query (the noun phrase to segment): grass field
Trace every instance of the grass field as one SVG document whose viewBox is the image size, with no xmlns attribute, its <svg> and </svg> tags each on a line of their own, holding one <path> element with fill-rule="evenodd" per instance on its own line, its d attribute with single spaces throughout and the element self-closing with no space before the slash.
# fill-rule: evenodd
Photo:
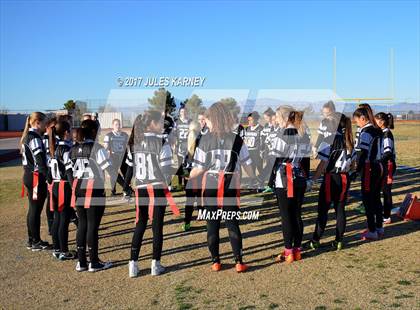
<svg viewBox="0 0 420 310">
<path fill-rule="evenodd" d="M 420 222 L 403 222 L 394 216 L 394 223 L 386 227 L 385 238 L 376 242 L 364 243 L 359 240 L 359 232 L 366 227 L 365 218 L 354 209 L 359 203 L 358 192 L 359 182 L 353 184 L 347 209 L 347 231 L 345 236 L 346 248 L 338 253 L 329 246 L 334 234 L 333 212 L 320 250 L 316 252 L 306 249 L 302 261 L 287 265 L 274 263 L 274 256 L 282 250 L 283 242 L 278 211 L 273 195 L 259 195 L 243 192 L 243 210 L 260 210 L 260 220 L 251 222 L 243 222 L 241 228 L 244 239 L 244 258 L 251 268 L 246 274 L 237 274 L 232 268 L 231 250 L 226 229 L 221 230 L 221 247 L 223 270 L 217 274 L 209 271 L 210 264 L 206 241 L 205 222 L 193 222 L 193 231 L 186 233 L 180 232 L 181 218 L 176 218 L 168 212 L 165 218 L 163 263 L 169 272 L 159 277 L 150 277 L 151 243 L 151 232 L 149 228 L 145 235 L 145 243 L 140 254 L 141 277 L 129 279 L 127 266 L 135 214 L 133 205 L 120 204 L 107 207 L 100 231 L 100 255 L 103 260 L 112 260 L 115 264 L 115 268 L 95 274 L 75 272 L 75 261 L 59 262 L 54 260 L 49 252 L 32 253 L 25 248 L 26 234 L 25 217 L 28 203 L 19 197 L 22 168 L 17 160 L 0 166 L 0 242 L 2 250 L 0 276 L 0 307 L 6 309 L 49 308 L 138 309 L 142 308 L 185 309 L 223 308 L 234 309 L 420 309 Z M 395 132 L 398 164 L 420 168 L 420 123 L 398 123 Z M 394 202 L 397 207 L 407 192 L 420 194 L 420 169 L 414 170 L 398 170 L 394 185 Z M 304 224 L 304 241 L 309 240 L 315 225 L 317 192 L 307 194 L 303 210 Z M 74 248 L 75 227 L 71 225 L 70 247 Z M 42 217 L 42 236 L 47 240 L 45 216 Z M 178 197 L 179 206 L 183 209 L 183 198 Z"/>
</svg>

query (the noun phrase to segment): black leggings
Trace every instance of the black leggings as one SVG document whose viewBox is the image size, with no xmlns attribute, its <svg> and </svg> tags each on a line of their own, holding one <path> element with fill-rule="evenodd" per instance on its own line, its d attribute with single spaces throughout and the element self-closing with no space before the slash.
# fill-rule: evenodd
<svg viewBox="0 0 420 310">
<path fill-rule="evenodd" d="M 124 156 L 113 154 L 111 156 L 111 161 L 113 164 L 113 166 L 115 162 L 115 165 L 113 169 L 115 169 L 116 179 L 116 183 L 113 185 L 112 190 L 115 191 L 117 182 L 120 186 L 121 186 L 124 191 L 127 191 L 128 187 L 125 182 L 124 178 L 126 174 L 127 170 L 127 165 L 125 161 L 126 159 L 126 154 L 124 154 Z M 116 167 L 120 166 L 119 167 L 119 168 Z"/>
<path fill-rule="evenodd" d="M 254 172 L 254 174 L 259 176 L 260 175 L 263 173 L 263 161 L 259 150 L 250 150 L 249 153 L 250 157 L 252 161 L 252 168 Z M 258 171 L 258 174 L 255 172 Z"/>
<path fill-rule="evenodd" d="M 101 220 L 104 213 L 105 207 L 105 197 L 94 197 L 95 200 L 95 204 L 90 206 L 90 208 L 84 208 L 83 204 L 81 205 L 77 205 L 76 209 L 79 221 L 77 229 L 77 236 L 76 234 L 77 246 L 78 258 L 81 266 L 87 266 L 86 251 L 86 243 L 87 243 L 89 254 L 91 264 L 95 264 L 99 262 L 98 251 L 98 238 L 99 240 L 98 232 Z M 102 204 L 98 201 L 98 200 L 102 200 Z"/>
<path fill-rule="evenodd" d="M 383 206 L 383 210 L 384 208 L 383 214 L 385 218 L 389 218 L 391 215 L 391 211 L 393 207 L 392 194 L 392 181 L 388 184 L 387 180 L 388 172 L 388 167 L 386 162 L 384 165 L 384 178 L 382 190 L 384 201 Z M 393 169 L 392 174 L 394 174 L 396 169 L 395 168 L 396 166 L 394 162 L 393 164 Z"/>
<path fill-rule="evenodd" d="M 383 228 L 383 208 L 382 203 L 380 198 L 382 182 L 382 176 L 379 164 L 371 164 L 370 181 L 370 189 L 368 190 L 365 185 L 365 171 L 363 171 L 361 182 L 362 199 L 366 212 L 368 228 L 370 232 L 375 232 L 377 228 Z"/>
<path fill-rule="evenodd" d="M 40 236 L 41 216 L 42 211 L 47 195 L 47 184 L 45 178 L 40 175 L 39 178 L 37 194 L 37 199 L 33 201 L 33 174 L 25 171 L 23 181 L 25 186 L 27 190 L 29 206 L 28 207 L 27 220 L 28 240 L 33 243 L 37 243 L 41 240 Z"/>
<path fill-rule="evenodd" d="M 59 251 L 64 253 L 68 251 L 68 232 L 69 224 L 74 212 L 70 205 L 72 191 L 70 186 L 67 182 L 64 187 L 64 207 L 60 212 L 58 208 L 59 190 L 59 183 L 55 182 L 53 185 L 53 191 L 54 219 L 51 231 L 52 235 L 53 245 L 54 250 Z"/>
<path fill-rule="evenodd" d="M 303 201 L 305 189 L 305 185 L 301 184 L 297 185 L 294 181 L 294 197 L 290 198 L 287 197 L 287 189 L 283 188 L 275 188 L 275 191 L 282 220 L 282 229 L 285 247 L 287 249 L 297 248 L 301 246 L 303 235 L 303 223 L 301 213 L 301 208 Z"/>
<path fill-rule="evenodd" d="M 131 256 L 130 260 L 137 261 L 138 259 L 143 240 L 144 233 L 147 227 L 147 223 L 149 216 L 149 206 L 150 198 L 146 188 L 138 188 L 136 191 L 136 200 L 138 200 L 138 206 L 136 206 L 136 219 L 138 219 L 132 239 L 131 250 Z M 153 259 L 160 260 L 163 246 L 163 225 L 165 212 L 167 201 L 163 189 L 155 188 L 154 187 L 153 192 L 154 198 L 152 227 L 153 235 Z"/>
<path fill-rule="evenodd" d="M 54 213 L 50 208 L 50 195 L 49 191 L 47 191 L 46 204 L 45 212 L 47 220 L 48 227 L 48 231 L 51 236 L 52 234 L 52 229 L 54 218 Z"/>
<path fill-rule="evenodd" d="M 220 262 L 219 249 L 220 239 L 219 232 L 221 224 L 221 218 L 207 220 L 207 240 L 208 246 L 213 262 Z M 229 238 L 236 263 L 242 263 L 242 251 L 243 247 L 242 242 L 242 237 L 238 221 L 235 217 L 231 219 L 226 219 L 225 224 L 228 230 Z M 217 200 L 217 189 L 210 188 L 204 191 L 204 204 L 206 211 L 212 213 L 218 211 Z M 232 203 L 230 198 L 228 203 L 223 204 L 223 211 L 239 211 L 239 206 Z M 236 197 L 236 189 L 230 189 L 225 192 L 225 197 L 233 198 Z"/>
<path fill-rule="evenodd" d="M 312 239 L 318 242 L 324 233 L 328 218 L 328 213 L 331 203 L 333 203 L 336 216 L 336 235 L 335 240 L 340 242 L 342 241 L 346 226 L 346 216 L 345 207 L 347 199 L 347 194 L 349 187 L 349 180 L 347 174 L 330 174 L 331 178 L 330 189 L 330 202 L 327 203 L 325 175 L 319 192 L 318 203 L 318 214 L 314 233 Z M 346 178 L 344 192 L 343 190 L 343 186 L 342 177 Z"/>
<path fill-rule="evenodd" d="M 187 224 L 190 224 L 192 217 L 194 206 L 194 202 L 198 203 L 197 204 L 197 210 L 202 209 L 201 202 L 201 189 L 195 188 L 189 188 L 190 181 L 189 181 L 185 190 L 186 192 L 185 216 L 184 222 Z"/>
</svg>

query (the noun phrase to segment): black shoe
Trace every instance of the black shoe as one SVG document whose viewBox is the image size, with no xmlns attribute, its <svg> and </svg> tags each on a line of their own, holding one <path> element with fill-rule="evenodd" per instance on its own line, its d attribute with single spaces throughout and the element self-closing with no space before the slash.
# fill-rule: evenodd
<svg viewBox="0 0 420 310">
<path fill-rule="evenodd" d="M 27 249 L 31 250 L 33 245 L 32 242 L 33 241 L 27 241 L 26 246 Z"/>
<path fill-rule="evenodd" d="M 59 259 L 61 253 L 60 250 L 53 250 L 52 255 L 55 259 Z"/>
<path fill-rule="evenodd" d="M 61 260 L 71 260 L 76 259 L 77 255 L 76 256 L 76 252 L 72 251 L 68 251 L 70 252 L 60 253 L 59 258 Z"/>
<path fill-rule="evenodd" d="M 100 262 L 96 263 L 89 263 L 89 267 L 88 271 L 91 272 L 96 272 L 107 269 L 112 267 L 112 263 L 110 262 Z"/>
<path fill-rule="evenodd" d="M 33 243 L 32 247 L 32 251 L 34 251 L 51 250 L 52 248 L 52 247 L 48 242 L 44 241 L 40 240 L 42 241 L 36 242 L 38 243 Z"/>
</svg>

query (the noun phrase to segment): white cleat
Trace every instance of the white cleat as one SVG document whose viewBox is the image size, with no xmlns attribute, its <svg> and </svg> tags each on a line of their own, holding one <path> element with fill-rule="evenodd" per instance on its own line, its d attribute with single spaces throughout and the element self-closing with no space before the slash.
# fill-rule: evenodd
<svg viewBox="0 0 420 310">
<path fill-rule="evenodd" d="M 132 278 L 137 277 L 139 272 L 138 265 L 137 261 L 130 260 L 129 263 L 129 277 Z"/>
<path fill-rule="evenodd" d="M 160 275 L 160 274 L 164 273 L 165 269 L 165 267 L 160 264 L 160 261 L 156 260 L 152 260 L 151 267 L 151 275 L 154 276 Z"/>
</svg>

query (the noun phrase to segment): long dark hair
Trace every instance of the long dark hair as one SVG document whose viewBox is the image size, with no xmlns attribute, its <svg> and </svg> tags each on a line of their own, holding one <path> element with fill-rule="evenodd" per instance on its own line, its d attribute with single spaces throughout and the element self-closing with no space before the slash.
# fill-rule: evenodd
<svg viewBox="0 0 420 310">
<path fill-rule="evenodd" d="M 144 135 L 150 125 L 152 121 L 159 122 L 162 118 L 162 113 L 159 111 L 153 110 L 149 110 L 151 111 L 146 111 L 142 116 L 141 114 L 137 116 L 134 122 L 131 133 L 129 139 L 128 144 L 131 148 L 134 145 L 139 145 L 144 138 Z"/>
<path fill-rule="evenodd" d="M 60 137 L 58 138 L 62 140 L 63 140 L 66 132 L 70 132 L 70 124 L 66 121 L 61 120 L 54 126 L 53 126 L 49 132 L 49 140 L 48 138 L 49 143 L 49 147 L 50 157 L 54 157 L 55 152 L 56 140 L 56 136 Z"/>
<path fill-rule="evenodd" d="M 378 126 L 374 117 L 373 111 L 370 105 L 366 103 L 362 103 L 358 105 L 358 108 L 362 108 L 366 109 L 368 113 L 367 116 L 367 117 L 374 127 L 378 128 Z"/>
<path fill-rule="evenodd" d="M 206 116 L 210 121 L 212 123 L 212 127 L 211 132 L 215 134 L 219 138 L 223 136 L 223 135 L 232 131 L 235 122 L 231 112 L 226 106 L 226 105 L 221 102 L 216 102 L 210 106 L 210 107 L 206 112 Z"/>
<path fill-rule="evenodd" d="M 82 121 L 80 128 L 81 132 L 81 139 L 84 140 L 88 139 L 95 140 L 96 138 L 97 133 L 98 129 L 98 124 L 93 120 L 89 119 Z"/>
<path fill-rule="evenodd" d="M 340 130 L 344 137 L 346 148 L 347 150 L 351 152 L 352 151 L 354 146 L 354 142 L 352 130 L 352 126 L 351 119 L 345 115 L 340 113 L 341 115 L 339 120 L 338 129 Z"/>
<path fill-rule="evenodd" d="M 392 129 L 394 129 L 394 118 L 392 114 L 390 113 L 389 113 L 380 112 L 375 115 L 375 118 L 380 120 L 384 122 L 384 126 L 387 128 Z"/>
</svg>

